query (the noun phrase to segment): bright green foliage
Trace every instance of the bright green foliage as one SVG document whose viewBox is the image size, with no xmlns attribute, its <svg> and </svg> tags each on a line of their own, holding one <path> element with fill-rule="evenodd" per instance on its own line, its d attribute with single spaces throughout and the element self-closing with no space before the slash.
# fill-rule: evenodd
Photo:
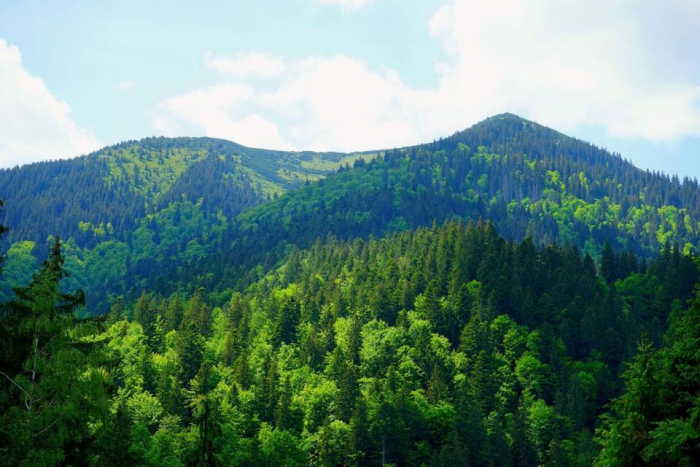
<svg viewBox="0 0 700 467">
<path fill-rule="evenodd" d="M 176 147 L 170 148 L 166 147 L 162 148 L 147 143 L 142 145 L 137 143 L 121 145 L 102 151 L 98 157 L 107 162 L 108 170 L 105 176 L 106 183 L 115 185 L 124 184 L 131 190 L 141 194 L 145 199 L 154 200 L 168 190 L 182 174 L 193 164 L 205 158 L 207 154 L 206 148 L 192 150 Z"/>
<path fill-rule="evenodd" d="M 6 457 L 16 463 L 40 464 L 127 465 L 337 466 L 406 465 L 590 465 L 598 451 L 591 439 L 605 404 L 620 393 L 616 375 L 642 335 L 657 336 L 658 346 L 668 314 L 675 313 L 670 333 L 674 342 L 686 342 L 696 324 L 677 304 L 688 298 L 699 273 L 692 260 L 670 247 L 643 269 L 629 253 L 608 252 L 617 278 L 605 280 L 576 247 L 536 247 L 532 241 L 508 242 L 498 235 L 492 225 L 448 223 L 379 240 L 317 243 L 310 249 L 290 251 L 282 265 L 219 307 L 211 305 L 213 295 L 200 288 L 188 297 L 145 294 L 132 301 L 117 300 L 105 330 L 98 333 L 90 322 L 76 324 L 70 315 L 52 312 L 50 296 L 59 304 L 71 298 L 57 290 L 61 260 L 56 252 L 8 309 L 36 309 L 25 318 L 47 326 L 14 325 L 12 313 L 3 318 L 5 329 L 41 329 L 56 336 L 40 367 L 46 369 L 33 391 L 61 394 L 61 405 L 41 412 L 63 423 L 37 419 L 37 429 L 58 430 L 27 457 L 29 439 L 22 388 L 31 387 L 32 337 L 5 333 L 3 359 L 17 362 L 3 384 L 10 396 L 2 400 Z M 694 439 L 691 388 L 687 397 L 673 402 L 687 415 L 653 426 L 643 445 L 628 447 L 623 429 L 613 425 L 601 437 L 606 447 L 599 461 L 618 454 L 657 457 L 661 451 L 680 462 Z M 686 387 L 695 364 L 692 349 L 674 344 L 674 362 L 689 360 L 687 367 L 664 363 L 657 352 L 643 347 L 636 364 L 663 368 L 664 381 L 628 377 L 674 398 L 679 392 L 663 392 L 665 387 Z M 56 321 L 38 320 L 39 316 L 54 316 Z M 68 385 L 59 376 L 72 378 Z"/>
<path fill-rule="evenodd" d="M 9 301 L 13 294 L 10 285 L 12 284 L 25 286 L 29 283 L 36 268 L 36 259 L 32 253 L 36 243 L 29 241 L 22 241 L 11 245 L 4 258 L 4 270 L 2 271 L 4 275 L 3 286 L 0 290 L 0 302 L 4 302 Z"/>
<path fill-rule="evenodd" d="M 620 389 L 615 377 L 640 335 L 659 335 L 659 324 L 676 306 L 667 298 L 686 299 L 699 275 L 690 258 L 665 251 L 642 272 L 635 266 L 630 275 L 609 285 L 574 247 L 535 247 L 532 241 L 506 242 L 489 223 L 465 226 L 452 222 L 439 227 L 407 232 L 381 240 L 318 243 L 309 250 L 290 252 L 284 264 L 242 293 L 235 293 L 223 307 L 212 307 L 211 296 L 201 289 L 185 299 L 177 293 L 168 299 L 146 293 L 130 305 L 117 302 L 110 325 L 98 339 L 105 342 L 102 374 L 111 382 L 109 393 L 99 396 L 105 409 L 83 438 L 92 465 L 273 465 L 373 466 L 383 462 L 398 465 L 590 465 L 598 450 L 591 440 L 603 407 Z M 688 434 L 677 423 L 659 426 L 660 446 L 673 448 L 672 441 Z M 614 265 L 629 262 L 626 254 L 611 253 Z"/>
</svg>

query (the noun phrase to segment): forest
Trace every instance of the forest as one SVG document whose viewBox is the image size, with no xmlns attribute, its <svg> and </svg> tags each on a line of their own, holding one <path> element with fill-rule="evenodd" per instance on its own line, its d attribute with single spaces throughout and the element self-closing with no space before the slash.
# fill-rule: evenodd
<svg viewBox="0 0 700 467">
<path fill-rule="evenodd" d="M 268 466 L 421 465 L 693 465 L 699 434 L 697 427 L 700 341 L 700 299 L 692 294 L 699 275 L 695 259 L 668 245 L 651 263 L 605 245 L 600 267 L 575 247 L 537 246 L 529 238 L 519 243 L 505 241 L 491 225 L 450 222 L 377 240 L 331 241 L 291 254 L 281 266 L 221 307 L 212 307 L 203 288 L 189 296 L 142 295 L 132 307 L 118 300 L 105 317 L 77 320 L 72 312 L 85 301 L 82 293 L 64 294 L 58 285 L 65 274 L 59 239 L 27 287 L 15 289 L 16 299 L 3 305 L 0 344 L 3 371 L 0 434 L 3 465 L 264 465 Z"/>
<path fill-rule="evenodd" d="M 212 139 L 155 139 L 124 143 L 78 160 L 41 163 L 1 172 L 0 279 L 0 466 L 426 466 L 693 466 L 700 451 L 700 268 L 696 249 L 700 242 L 700 196 L 696 182 L 639 170 L 621 157 L 506 113 L 431 144 L 360 154 L 266 152 Z M 66 179 L 95 195 L 82 198 L 65 195 Z"/>
</svg>

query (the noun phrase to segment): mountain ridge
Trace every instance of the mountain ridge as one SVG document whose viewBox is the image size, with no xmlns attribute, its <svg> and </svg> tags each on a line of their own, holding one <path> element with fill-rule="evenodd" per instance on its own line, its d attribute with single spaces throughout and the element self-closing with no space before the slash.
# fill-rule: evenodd
<svg viewBox="0 0 700 467">
<path fill-rule="evenodd" d="M 695 251 L 700 243 L 700 195 L 697 183 L 643 171 L 617 155 L 512 114 L 500 114 L 435 142 L 395 149 L 352 154 L 272 151 L 246 148 L 235 143 L 209 138 L 151 138 L 113 146 L 77 162 L 61 161 L 0 172 L 0 198 L 6 198 L 0 222 L 11 227 L 5 244 L 10 250 L 6 275 L 26 283 L 27 259 L 39 260 L 48 249 L 43 245 L 47 237 L 56 233 L 67 241 L 73 286 L 95 291 L 92 305 L 102 309 L 119 294 L 136 294 L 150 284 L 168 293 L 182 284 L 189 288 L 203 285 L 212 290 L 245 287 L 278 262 L 292 248 L 306 248 L 329 235 L 348 240 L 356 237 L 381 236 L 455 219 L 467 221 L 490 220 L 507 239 L 533 238 L 537 243 L 571 243 L 596 257 L 607 240 L 617 249 L 653 257 L 667 242 L 676 243 L 685 251 Z M 16 191 L 8 198 L 6 180 L 12 178 Z M 7 280 L 0 290 L 11 293 Z"/>
<path fill-rule="evenodd" d="M 227 180 L 216 179 L 212 185 L 250 200 L 223 209 L 226 215 L 235 215 L 245 207 L 322 177 L 336 169 L 343 163 L 355 161 L 364 154 L 353 154 L 277 151 L 249 148 L 222 139 L 185 137 L 175 138 L 156 137 L 119 143 L 74 159 L 38 162 L 10 169 L 0 169 L 0 197 L 7 202 L 1 220 L 12 227 L 3 242 L 25 240 L 42 242 L 53 233 L 63 237 L 80 236 L 79 223 L 97 225 L 109 223 L 120 232 L 135 227 L 135 221 L 153 213 L 155 208 L 166 207 L 157 199 L 168 194 L 168 190 L 196 164 L 213 164 L 218 166 L 219 171 L 208 170 L 210 177 L 237 174 Z M 181 191 L 164 197 L 171 201 L 180 199 L 181 195 L 188 192 L 187 187 L 181 187 Z M 45 224 L 44 229 L 30 233 L 31 227 Z M 73 212 L 65 212 L 65 204 L 72 204 Z M 216 157 L 223 159 L 225 167 L 216 161 Z M 63 221 L 51 218 L 56 216 L 63 216 Z M 201 196 L 195 196 L 189 200 L 195 200 Z"/>
</svg>

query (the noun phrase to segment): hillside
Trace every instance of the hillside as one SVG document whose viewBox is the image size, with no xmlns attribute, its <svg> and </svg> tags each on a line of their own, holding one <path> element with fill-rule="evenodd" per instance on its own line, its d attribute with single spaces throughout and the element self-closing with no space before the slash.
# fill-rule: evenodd
<svg viewBox="0 0 700 467">
<path fill-rule="evenodd" d="M 463 132 L 431 144 L 388 151 L 370 162 L 358 161 L 352 170 L 342 171 L 314 184 L 303 187 L 275 200 L 245 211 L 238 217 L 235 232 L 228 237 L 232 241 L 206 260 L 207 270 L 216 273 L 206 285 L 212 289 L 239 279 L 256 264 L 273 264 L 291 246 L 304 248 L 329 235 L 344 239 L 385 235 L 455 218 L 465 221 L 483 219 L 491 221 L 506 238 L 518 240 L 529 237 L 536 242 L 572 244 L 597 257 L 603 244 L 609 240 L 616 250 L 627 250 L 643 256 L 654 256 L 667 242 L 677 244 L 686 252 L 695 251 L 700 243 L 700 192 L 696 181 L 678 179 L 641 170 L 618 156 L 510 114 L 488 119 Z"/>
<path fill-rule="evenodd" d="M 63 238 L 74 238 L 79 246 L 94 245 L 108 233 L 122 239 L 124 234 L 138 226 L 139 220 L 164 208 L 173 202 L 206 200 L 205 207 L 208 212 L 234 216 L 244 209 L 310 181 L 318 180 L 343 165 L 363 156 L 332 153 L 286 152 L 247 148 L 228 141 L 209 138 L 164 138 L 160 137 L 122 143 L 76 159 L 42 162 L 0 171 L 0 198 L 6 202 L 0 221 L 12 226 L 5 241 L 27 240 L 44 242 L 49 235 L 59 235 Z"/>
<path fill-rule="evenodd" d="M 231 142 L 209 138 L 148 138 L 143 140 L 122 143 L 76 159 L 42 162 L 0 171 L 0 199 L 6 201 L 0 215 L 0 223 L 11 227 L 0 244 L 0 255 L 6 255 L 5 275 L 0 279 L 0 300 L 12 296 L 12 286 L 27 284 L 39 259 L 44 258 L 54 235 L 66 240 L 67 266 L 71 276 L 68 288 L 82 288 L 88 292 L 90 310 L 104 310 L 115 297 L 141 284 L 141 279 L 153 269 L 151 265 L 183 264 L 203 255 L 203 248 L 213 235 L 220 238 L 232 218 L 246 208 L 264 202 L 311 181 L 317 180 L 345 165 L 372 154 L 351 154 L 271 151 L 244 147 Z"/>
<path fill-rule="evenodd" d="M 569 242 L 583 246 L 590 238 L 598 245 L 607 240 L 640 253 L 653 254 L 668 240 L 692 248 L 697 247 L 700 231 L 700 195 L 697 182 L 677 179 L 640 170 L 618 156 L 515 116 L 508 114 L 491 118 L 449 138 L 431 144 L 385 152 L 383 159 L 355 165 L 357 169 L 340 174 L 243 214 L 240 219 L 246 227 L 278 222 L 285 228 L 293 224 L 310 240 L 327 232 L 346 237 L 371 234 L 380 235 L 405 227 L 412 228 L 455 216 L 464 219 L 488 218 L 508 237 L 519 238 L 529 235 L 537 240 Z M 315 225 L 300 226 L 299 222 L 313 223 L 319 217 L 325 220 Z M 262 231 L 280 231 L 266 226 Z"/>
</svg>

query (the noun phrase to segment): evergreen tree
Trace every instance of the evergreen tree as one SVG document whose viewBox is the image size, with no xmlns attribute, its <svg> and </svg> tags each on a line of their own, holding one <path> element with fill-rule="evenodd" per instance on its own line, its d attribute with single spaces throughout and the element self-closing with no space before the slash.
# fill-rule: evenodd
<svg viewBox="0 0 700 467">
<path fill-rule="evenodd" d="M 193 421 L 198 430 L 197 431 L 198 436 L 190 465 L 198 467 L 217 467 L 223 465 L 221 461 L 219 450 L 220 438 L 222 434 L 219 414 L 218 403 L 211 394 L 197 396 L 192 402 L 193 410 Z"/>
<path fill-rule="evenodd" d="M 607 419 L 606 428 L 599 430 L 599 440 L 603 446 L 603 451 L 596 461 L 596 465 L 604 466 L 621 465 L 694 465 L 700 456 L 700 428 L 697 423 L 700 407 L 700 288 L 688 308 L 680 311 L 672 317 L 668 337 L 668 346 L 660 349 L 653 348 L 649 342 L 642 342 L 633 363 L 625 374 L 625 393 L 613 403 L 613 418 Z"/>
<path fill-rule="evenodd" d="M 608 240 L 604 244 L 601 256 L 601 264 L 600 268 L 601 274 L 607 283 L 612 283 L 616 279 L 617 275 L 617 261 L 616 256 L 613 250 L 611 242 Z"/>
<path fill-rule="evenodd" d="M 66 276 L 63 267 L 64 262 L 60 240 L 56 238 L 48 258 L 34 275 L 29 285 L 15 289 L 16 299 L 6 305 L 2 323 L 8 347 L 3 349 L 2 382 L 3 396 L 0 400 L 0 438 L 4 448 L 3 461 L 16 465 L 53 465 L 60 462 L 87 463 L 90 435 L 89 423 L 100 419 L 104 413 L 103 376 L 90 365 L 97 357 L 89 343 L 89 333 L 94 332 L 90 323 L 77 324 L 73 313 L 86 301 L 81 291 L 71 294 L 60 292 L 60 280 Z"/>
</svg>

